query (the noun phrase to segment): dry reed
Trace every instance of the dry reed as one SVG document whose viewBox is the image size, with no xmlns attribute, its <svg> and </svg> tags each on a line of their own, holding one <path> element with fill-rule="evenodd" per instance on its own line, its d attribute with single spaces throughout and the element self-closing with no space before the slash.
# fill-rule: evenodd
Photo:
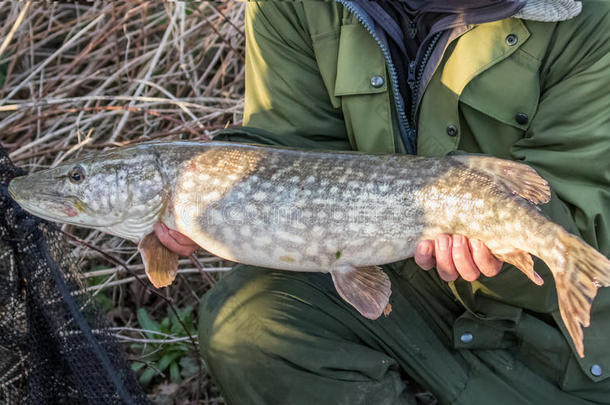
<svg viewBox="0 0 610 405">
<path fill-rule="evenodd" d="M 70 3 L 48 2 L 0 2 L 0 143 L 8 149 L 14 162 L 28 170 L 49 167 L 88 151 L 152 139 L 208 139 L 226 125 L 240 125 L 243 100 L 244 58 L 243 3 L 231 1 L 217 2 L 152 2 L 133 0 L 117 0 L 112 2 Z M 164 302 L 148 292 L 119 266 L 115 267 L 94 251 L 75 243 L 74 254 L 80 260 L 84 284 L 95 294 L 102 292 L 112 299 L 113 308 L 108 315 L 116 325 L 116 336 L 126 342 L 179 342 L 189 338 L 160 334 L 158 339 L 148 339 L 137 325 L 135 315 L 136 308 L 145 307 L 153 315 L 165 314 Z M 210 285 L 231 264 L 201 253 L 198 260 L 205 266 L 205 274 L 187 260 L 181 261 L 177 283 L 162 292 L 177 306 L 195 305 Z M 222 404 L 217 390 L 207 375 L 201 380 L 190 380 L 177 387 L 161 384 L 151 388 L 157 397 L 182 403 Z M 115 237 L 65 226 L 64 230 L 75 233 L 92 245 L 121 259 L 137 272 L 143 271 L 135 246 Z M 92 286 L 89 280 L 104 279 Z M 202 396 L 195 402 L 200 388 Z"/>
</svg>

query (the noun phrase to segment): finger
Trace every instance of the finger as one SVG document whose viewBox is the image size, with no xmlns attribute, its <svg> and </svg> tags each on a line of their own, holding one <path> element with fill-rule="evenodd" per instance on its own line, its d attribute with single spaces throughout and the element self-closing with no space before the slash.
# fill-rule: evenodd
<svg viewBox="0 0 610 405">
<path fill-rule="evenodd" d="M 488 277 L 496 276 L 500 272 L 503 263 L 494 256 L 484 243 L 476 239 L 470 239 L 469 242 L 473 260 L 481 273 Z"/>
<path fill-rule="evenodd" d="M 196 244 L 182 244 L 177 241 L 172 235 L 169 228 L 165 224 L 161 223 L 157 223 L 152 226 L 155 234 L 161 243 L 170 250 L 182 256 L 189 256 L 196 250 L 197 246 Z"/>
<path fill-rule="evenodd" d="M 424 240 L 419 243 L 414 257 L 416 264 L 424 270 L 429 270 L 433 268 L 435 264 L 434 254 L 434 241 L 430 240 Z"/>
<path fill-rule="evenodd" d="M 187 246 L 197 246 L 195 242 L 193 242 L 190 238 L 183 234 L 175 230 L 169 229 L 168 227 L 169 231 L 169 235 L 179 244 Z"/>
<path fill-rule="evenodd" d="M 464 236 L 458 235 L 453 235 L 452 242 L 452 259 L 457 271 L 464 280 L 469 281 L 474 281 L 480 276 L 480 272 L 473 260 L 467 240 Z"/>
<path fill-rule="evenodd" d="M 454 265 L 451 254 L 451 250 L 452 240 L 450 235 L 444 234 L 436 236 L 435 243 L 435 253 L 437 269 L 440 278 L 446 281 L 455 281 L 458 277 L 458 273 Z"/>
<path fill-rule="evenodd" d="M 178 243 L 173 239 L 169 233 L 169 229 L 163 223 L 157 223 L 152 226 L 155 234 L 159 240 L 165 247 L 174 252 L 180 255 L 185 256 L 190 255 L 189 249 L 182 245 Z"/>
</svg>

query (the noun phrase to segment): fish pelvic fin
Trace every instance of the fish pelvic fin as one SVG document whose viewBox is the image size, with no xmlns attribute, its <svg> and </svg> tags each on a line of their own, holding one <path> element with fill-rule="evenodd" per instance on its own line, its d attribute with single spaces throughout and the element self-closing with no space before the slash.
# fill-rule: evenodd
<svg viewBox="0 0 610 405">
<path fill-rule="evenodd" d="M 523 272 L 531 281 L 540 286 L 544 284 L 544 281 L 538 273 L 534 269 L 534 263 L 531 255 L 523 250 L 516 249 L 512 251 L 500 254 L 494 253 L 494 255 L 501 261 L 511 264 Z"/>
<path fill-rule="evenodd" d="M 141 255 L 144 265 L 145 271 L 150 281 L 154 287 L 159 288 L 167 286 L 171 284 L 177 275 L 178 263 L 178 255 L 167 248 L 160 242 L 153 231 L 142 239 L 138 245 L 138 249 Z"/>
<path fill-rule="evenodd" d="M 590 312 L 592 303 L 599 287 L 610 286 L 610 261 L 606 257 L 577 237 L 562 230 L 553 253 L 554 257 L 549 260 L 543 258 L 553 273 L 556 283 L 560 314 L 574 345 L 576 351 L 580 357 L 584 357 L 583 332 L 582 327 L 588 327 L 590 323 Z"/>
<path fill-rule="evenodd" d="M 336 290 L 343 299 L 354 307 L 366 318 L 374 320 L 380 317 L 382 313 L 389 314 L 391 310 L 391 306 L 389 306 L 389 298 L 391 294 L 391 285 L 388 275 L 378 266 L 355 267 L 347 264 L 335 267 L 331 270 L 331 274 Z"/>
<path fill-rule="evenodd" d="M 492 176 L 494 181 L 502 185 L 510 192 L 528 200 L 535 204 L 543 204 L 550 201 L 551 195 L 550 188 L 547 182 L 532 168 L 528 165 L 512 161 L 491 157 L 470 155 L 450 156 L 474 170 L 480 171 Z"/>
</svg>

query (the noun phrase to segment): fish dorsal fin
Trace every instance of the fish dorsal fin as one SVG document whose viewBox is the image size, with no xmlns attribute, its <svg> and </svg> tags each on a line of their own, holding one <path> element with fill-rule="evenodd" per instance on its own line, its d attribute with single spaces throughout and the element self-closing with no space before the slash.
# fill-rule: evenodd
<svg viewBox="0 0 610 405">
<path fill-rule="evenodd" d="M 157 288 L 165 287 L 171 284 L 176 277 L 178 266 L 178 255 L 167 248 L 160 242 L 153 231 L 142 239 L 138 245 L 138 249 L 141 255 L 144 265 L 145 271 L 151 283 Z"/>
<path fill-rule="evenodd" d="M 340 296 L 347 302 L 353 306 L 365 317 L 369 319 L 376 319 L 383 313 L 388 314 L 390 310 L 389 303 L 389 299 L 391 292 L 391 285 L 388 275 L 378 266 L 356 267 L 346 264 L 334 267 L 331 271 L 332 278 L 336 289 Z"/>
<path fill-rule="evenodd" d="M 506 189 L 536 204 L 543 204 L 548 202 L 551 196 L 550 189 L 547 181 L 540 177 L 536 171 L 528 165 L 512 161 L 492 157 L 470 155 L 452 156 L 452 158 L 461 162 L 472 169 L 481 171 L 491 175 L 496 182 L 503 185 Z"/>
</svg>

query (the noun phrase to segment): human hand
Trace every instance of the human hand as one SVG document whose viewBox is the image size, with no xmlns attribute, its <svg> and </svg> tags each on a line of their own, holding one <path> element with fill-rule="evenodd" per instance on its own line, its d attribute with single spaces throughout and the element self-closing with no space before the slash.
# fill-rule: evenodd
<svg viewBox="0 0 610 405">
<path fill-rule="evenodd" d="M 170 229 L 162 222 L 156 222 L 153 227 L 155 234 L 161 243 L 170 250 L 182 256 L 190 256 L 199 246 L 189 238 L 178 231 Z"/>
<path fill-rule="evenodd" d="M 435 240 L 424 240 L 419 243 L 414 258 L 416 263 L 424 270 L 430 270 L 436 265 L 439 276 L 446 281 L 454 281 L 460 276 L 467 281 L 474 281 L 482 274 L 489 277 L 495 276 L 499 273 L 503 263 L 497 259 L 481 241 L 474 239 L 469 239 L 460 235 L 439 234 Z"/>
</svg>

